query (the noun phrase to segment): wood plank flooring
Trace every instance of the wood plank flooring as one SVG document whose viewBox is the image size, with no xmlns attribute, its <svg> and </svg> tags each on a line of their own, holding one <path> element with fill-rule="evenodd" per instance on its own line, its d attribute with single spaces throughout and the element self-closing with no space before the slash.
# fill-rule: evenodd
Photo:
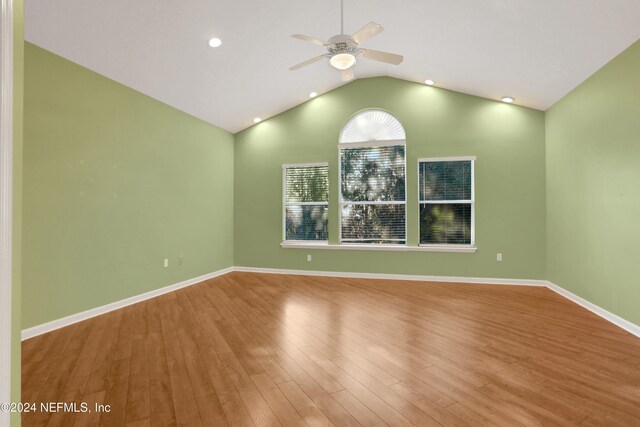
<svg viewBox="0 0 640 427">
<path fill-rule="evenodd" d="M 39 412 L 23 414 L 23 425 L 104 426 L 184 425 L 195 426 L 410 426 L 460 426 L 471 425 L 526 426 L 549 425 L 626 426 L 640 425 L 640 340 L 543 287 L 484 285 L 232 273 L 25 341 L 23 345 L 22 402 L 87 402 L 92 409 L 96 403 L 110 405 L 110 413 Z"/>
</svg>

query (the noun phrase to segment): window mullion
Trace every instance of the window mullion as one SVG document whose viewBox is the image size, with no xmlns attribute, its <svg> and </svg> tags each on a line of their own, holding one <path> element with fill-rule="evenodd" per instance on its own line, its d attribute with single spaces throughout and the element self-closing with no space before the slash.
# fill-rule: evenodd
<svg viewBox="0 0 640 427">
<path fill-rule="evenodd" d="M 424 204 L 472 204 L 474 200 L 467 199 L 465 200 L 420 200 L 419 203 Z"/>
</svg>

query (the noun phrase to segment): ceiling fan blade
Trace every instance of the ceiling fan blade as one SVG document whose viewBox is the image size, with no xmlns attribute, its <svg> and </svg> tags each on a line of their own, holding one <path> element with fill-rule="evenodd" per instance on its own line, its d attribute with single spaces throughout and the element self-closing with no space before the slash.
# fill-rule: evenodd
<svg viewBox="0 0 640 427">
<path fill-rule="evenodd" d="M 319 61 L 325 57 L 325 55 L 320 55 L 315 57 L 298 64 L 295 65 L 289 68 L 289 70 L 294 71 L 299 69 L 303 67 Z"/>
<path fill-rule="evenodd" d="M 342 81 L 346 82 L 352 80 L 354 77 L 353 69 L 351 68 L 343 70 L 341 72 Z"/>
<path fill-rule="evenodd" d="M 380 51 L 369 49 L 363 49 L 363 57 L 369 59 L 373 60 L 387 63 L 395 65 L 398 65 L 403 62 L 403 56 L 401 55 Z"/>
<path fill-rule="evenodd" d="M 372 37 L 383 31 L 384 29 L 382 25 L 372 22 L 366 25 L 354 34 L 352 38 L 357 44 L 361 44 Z"/>
<path fill-rule="evenodd" d="M 298 34 L 294 34 L 290 37 L 297 39 L 310 42 L 317 45 L 321 46 L 325 46 L 328 42 L 309 36 Z"/>
</svg>

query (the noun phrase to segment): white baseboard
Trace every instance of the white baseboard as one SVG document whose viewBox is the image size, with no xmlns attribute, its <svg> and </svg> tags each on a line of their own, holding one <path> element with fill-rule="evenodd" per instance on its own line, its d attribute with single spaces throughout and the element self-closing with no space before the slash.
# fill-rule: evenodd
<svg viewBox="0 0 640 427">
<path fill-rule="evenodd" d="M 21 339 L 24 340 L 97 316 L 149 299 L 186 287 L 190 286 L 209 279 L 232 272 L 234 268 L 230 267 L 210 273 L 174 284 L 108 304 L 71 315 L 26 329 L 21 330 Z"/>
<path fill-rule="evenodd" d="M 282 269 L 234 266 L 207 274 L 178 283 L 75 314 L 23 330 L 21 335 L 24 340 L 130 305 L 216 277 L 232 272 L 246 272 L 276 274 L 353 278 L 421 281 L 482 284 L 533 286 L 545 287 L 572 301 L 634 335 L 640 338 L 640 326 L 624 319 L 582 298 L 547 280 L 488 278 L 449 276 L 405 275 L 397 274 L 323 271 Z"/>
<path fill-rule="evenodd" d="M 493 278 L 460 277 L 458 276 L 438 276 L 416 275 L 393 274 L 379 273 L 344 272 L 323 271 L 299 270 L 264 268 L 236 266 L 233 271 L 242 272 L 249 272 L 273 274 L 303 275 L 308 276 L 340 277 L 351 278 L 376 279 L 422 281 L 484 284 L 507 285 L 547 286 L 547 281 L 543 280 L 515 279 Z"/>
<path fill-rule="evenodd" d="M 640 338 L 640 326 L 633 323 L 616 315 L 597 305 L 592 303 L 581 297 L 547 280 L 547 287 L 562 296 L 568 299 L 608 321 L 630 333 Z"/>
</svg>

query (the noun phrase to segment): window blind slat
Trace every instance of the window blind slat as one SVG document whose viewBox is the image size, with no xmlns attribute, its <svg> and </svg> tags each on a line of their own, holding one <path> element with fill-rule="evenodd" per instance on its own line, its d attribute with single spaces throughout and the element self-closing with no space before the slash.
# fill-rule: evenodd
<svg viewBox="0 0 640 427">
<path fill-rule="evenodd" d="M 341 234 L 342 242 L 365 243 L 384 243 L 388 242 L 399 243 L 404 243 L 406 239 L 406 212 L 405 205 L 392 204 L 384 205 L 369 205 L 347 204 L 342 206 L 341 225 Z"/>
<path fill-rule="evenodd" d="M 419 167 L 420 230 L 420 244 L 471 244 L 473 239 L 472 235 L 473 209 L 472 184 L 472 160 L 440 160 L 420 162 Z"/>
<path fill-rule="evenodd" d="M 316 166 L 312 167 L 286 167 L 286 202 L 315 202 L 328 201 L 328 166 Z"/>
<path fill-rule="evenodd" d="M 405 145 L 346 148 L 340 149 L 341 171 L 341 241 L 345 243 L 388 243 L 405 244 L 406 242 Z"/>
<path fill-rule="evenodd" d="M 369 201 L 405 201 L 405 146 L 385 146 L 383 147 L 349 148 L 341 149 L 341 184 L 342 200 L 346 202 Z"/>
<path fill-rule="evenodd" d="M 328 240 L 328 166 L 289 166 L 284 169 L 285 179 L 284 240 Z"/>
<path fill-rule="evenodd" d="M 471 200 L 471 161 L 437 161 L 435 162 L 424 162 L 420 163 L 419 179 L 420 181 L 420 194 L 419 196 L 421 201 L 434 200 Z"/>
</svg>

